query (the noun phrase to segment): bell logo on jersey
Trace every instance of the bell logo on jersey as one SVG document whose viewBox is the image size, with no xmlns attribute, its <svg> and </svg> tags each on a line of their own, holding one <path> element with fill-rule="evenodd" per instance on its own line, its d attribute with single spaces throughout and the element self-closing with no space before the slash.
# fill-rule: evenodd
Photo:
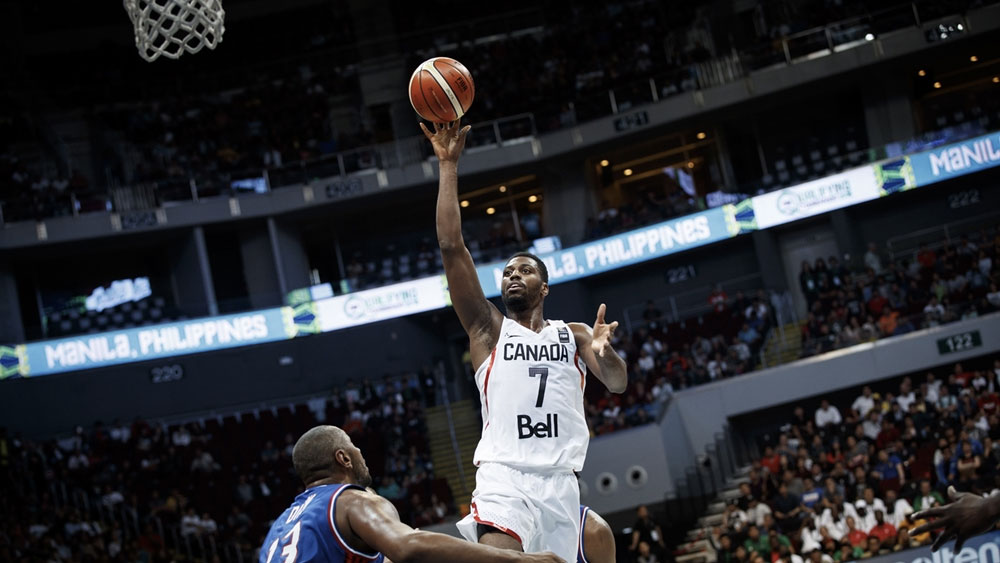
<svg viewBox="0 0 1000 563">
<path fill-rule="evenodd" d="M 539 438 L 551 438 L 558 437 L 558 414 L 550 413 L 545 416 L 545 421 L 532 424 L 532 418 L 528 415 L 517 415 L 518 427 L 518 439 Z"/>
</svg>

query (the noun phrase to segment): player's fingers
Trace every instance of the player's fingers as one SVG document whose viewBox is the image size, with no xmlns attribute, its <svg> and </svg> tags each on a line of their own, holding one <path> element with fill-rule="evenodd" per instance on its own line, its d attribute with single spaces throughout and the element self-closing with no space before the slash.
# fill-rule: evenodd
<svg viewBox="0 0 1000 563">
<path fill-rule="evenodd" d="M 429 140 L 432 139 L 433 135 L 428 129 L 426 125 L 422 122 L 420 122 L 419 125 L 425 135 Z"/>
<path fill-rule="evenodd" d="M 603 302 L 599 307 L 596 319 L 595 324 L 604 324 L 604 318 L 606 310 L 606 306 Z"/>
<path fill-rule="evenodd" d="M 957 554 L 962 550 L 963 545 L 967 539 L 964 535 L 960 534 L 956 534 L 955 544 L 953 552 Z"/>
<path fill-rule="evenodd" d="M 948 487 L 948 493 L 949 499 L 953 501 L 957 501 L 967 496 L 971 496 L 971 493 L 965 492 L 958 492 L 953 485 Z"/>
<path fill-rule="evenodd" d="M 612 334 L 619 324 L 619 322 L 617 321 L 613 321 L 609 326 L 609 332 Z"/>
<path fill-rule="evenodd" d="M 941 507 L 939 506 L 920 511 L 921 512 L 914 513 L 910 515 L 911 520 L 918 520 L 932 518 L 938 518 L 944 515 L 945 511 L 945 507 Z M 938 527 L 944 524 L 940 524 Z M 941 522 L 940 520 L 936 522 Z"/>
<path fill-rule="evenodd" d="M 932 551 L 936 551 L 951 539 L 954 534 L 949 530 L 946 530 L 942 532 L 934 542 L 932 546 Z"/>
</svg>

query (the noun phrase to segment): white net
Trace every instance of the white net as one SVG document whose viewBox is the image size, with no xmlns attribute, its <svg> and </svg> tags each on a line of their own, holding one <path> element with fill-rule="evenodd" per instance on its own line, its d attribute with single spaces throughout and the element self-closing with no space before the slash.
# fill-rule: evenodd
<svg viewBox="0 0 1000 563">
<path fill-rule="evenodd" d="M 123 0 L 123 4 L 134 26 L 136 47 L 143 58 L 151 62 L 162 56 L 177 60 L 184 52 L 195 53 L 206 47 L 213 50 L 222 40 L 224 30 L 224 11 L 220 0 Z"/>
</svg>

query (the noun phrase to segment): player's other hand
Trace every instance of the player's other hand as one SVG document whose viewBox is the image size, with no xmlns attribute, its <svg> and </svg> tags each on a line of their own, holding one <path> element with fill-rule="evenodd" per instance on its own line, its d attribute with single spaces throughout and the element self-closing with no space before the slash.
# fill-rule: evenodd
<svg viewBox="0 0 1000 563">
<path fill-rule="evenodd" d="M 605 322 L 606 305 L 602 303 L 598 310 L 596 319 L 593 326 L 592 336 L 593 336 L 591 345 L 594 352 L 598 357 L 604 357 L 606 351 L 611 350 L 610 342 L 619 323 L 617 321 L 610 323 Z"/>
<path fill-rule="evenodd" d="M 430 140 L 436 156 L 440 162 L 457 162 L 464 148 L 467 134 L 471 128 L 470 124 L 462 127 L 459 120 L 447 124 L 439 123 L 432 124 L 434 129 L 432 133 L 422 121 L 420 126 L 426 137 Z"/>
<path fill-rule="evenodd" d="M 971 493 L 957 492 L 952 485 L 948 489 L 949 504 L 924 510 L 910 515 L 910 520 L 935 519 L 909 531 L 912 537 L 935 529 L 944 528 L 932 546 L 932 551 L 936 551 L 943 545 L 952 539 L 956 540 L 954 552 L 960 551 L 964 542 L 971 537 L 986 532 L 993 528 L 996 516 L 994 506 L 996 499 L 988 499 Z"/>
<path fill-rule="evenodd" d="M 536 563 L 566 563 L 565 561 L 553 553 L 549 552 L 526 554 L 524 556 L 524 560 Z"/>
</svg>

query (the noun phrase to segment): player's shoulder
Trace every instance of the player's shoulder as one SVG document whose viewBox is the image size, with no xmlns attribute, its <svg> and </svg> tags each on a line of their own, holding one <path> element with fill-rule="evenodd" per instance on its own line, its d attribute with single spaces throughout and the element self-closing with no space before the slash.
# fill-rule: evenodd
<svg viewBox="0 0 1000 563">
<path fill-rule="evenodd" d="M 564 324 L 567 326 L 577 339 L 584 338 L 592 338 L 592 328 L 589 324 L 582 322 L 565 322 Z"/>
</svg>

